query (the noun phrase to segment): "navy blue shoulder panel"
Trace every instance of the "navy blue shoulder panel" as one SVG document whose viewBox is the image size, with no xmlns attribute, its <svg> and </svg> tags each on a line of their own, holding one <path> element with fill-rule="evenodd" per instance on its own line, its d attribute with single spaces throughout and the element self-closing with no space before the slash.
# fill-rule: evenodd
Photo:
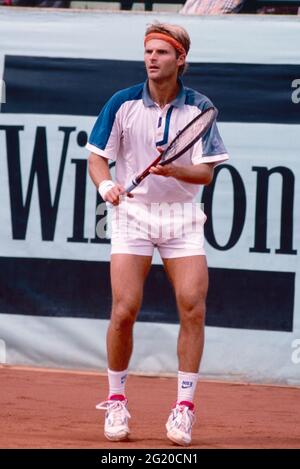
<svg viewBox="0 0 300 469">
<path fill-rule="evenodd" d="M 217 125 L 215 120 L 211 127 L 203 137 L 203 156 L 213 156 L 221 154 L 227 153 L 227 151 L 218 130 Z M 187 105 L 196 106 L 199 110 L 203 111 L 212 106 L 213 104 L 208 97 L 190 88 L 186 88 L 186 97 L 185 104 Z"/>
<path fill-rule="evenodd" d="M 204 95 L 197 91 L 190 88 L 185 88 L 186 96 L 185 104 L 197 107 L 202 111 L 203 111 L 212 106 L 213 106 L 213 104 L 208 97 Z"/>
<path fill-rule="evenodd" d="M 118 111 L 123 104 L 128 101 L 138 100 L 142 99 L 142 95 L 143 91 L 144 83 L 142 83 L 119 91 L 114 94 L 107 102 L 102 109 L 99 115 L 93 128 L 89 139 L 89 143 L 103 150 L 105 149 L 108 140 L 115 120 L 116 115 Z"/>
</svg>

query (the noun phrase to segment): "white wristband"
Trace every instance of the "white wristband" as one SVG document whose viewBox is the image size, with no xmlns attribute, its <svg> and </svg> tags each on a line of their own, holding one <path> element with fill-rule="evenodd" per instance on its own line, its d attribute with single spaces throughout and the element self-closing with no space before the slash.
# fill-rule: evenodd
<svg viewBox="0 0 300 469">
<path fill-rule="evenodd" d="M 104 201 L 106 200 L 105 197 L 108 191 L 112 189 L 116 184 L 111 180 L 104 180 L 99 184 L 98 191 Z"/>
</svg>

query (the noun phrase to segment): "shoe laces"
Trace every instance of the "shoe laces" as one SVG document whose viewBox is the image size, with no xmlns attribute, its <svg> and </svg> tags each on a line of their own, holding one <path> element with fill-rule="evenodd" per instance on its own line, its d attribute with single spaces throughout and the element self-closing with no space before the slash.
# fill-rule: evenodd
<svg viewBox="0 0 300 469">
<path fill-rule="evenodd" d="M 187 433 L 191 430 L 191 428 L 195 421 L 195 417 L 194 412 L 191 411 L 188 406 L 182 405 L 177 405 L 173 411 L 176 416 L 174 420 L 174 423 L 177 428 Z"/>
<path fill-rule="evenodd" d="M 118 400 L 109 400 L 101 402 L 97 406 L 96 404 L 96 409 L 101 410 L 106 410 L 109 417 L 113 424 L 114 425 L 121 425 L 123 424 L 125 419 L 127 418 L 131 418 L 131 416 L 126 406 L 127 404 L 127 400 L 122 401 Z"/>
</svg>

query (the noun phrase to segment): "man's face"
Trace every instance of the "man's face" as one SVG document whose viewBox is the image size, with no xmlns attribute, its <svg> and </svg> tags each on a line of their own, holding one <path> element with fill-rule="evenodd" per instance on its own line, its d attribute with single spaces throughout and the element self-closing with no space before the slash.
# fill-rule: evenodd
<svg viewBox="0 0 300 469">
<path fill-rule="evenodd" d="M 184 64 L 185 59 L 183 55 L 180 55 L 177 59 L 176 52 L 173 46 L 165 41 L 157 39 L 152 39 L 147 42 L 145 46 L 144 59 L 146 67 L 148 78 L 153 81 L 160 82 L 165 81 L 178 74 L 178 67 Z"/>
</svg>

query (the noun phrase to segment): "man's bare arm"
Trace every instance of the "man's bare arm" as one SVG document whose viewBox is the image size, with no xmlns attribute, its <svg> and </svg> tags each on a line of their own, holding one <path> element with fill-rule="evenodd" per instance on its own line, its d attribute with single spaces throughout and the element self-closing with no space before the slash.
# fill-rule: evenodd
<svg viewBox="0 0 300 469">
<path fill-rule="evenodd" d="M 153 174 L 159 175 L 167 177 L 173 177 L 179 180 L 190 183 L 194 184 L 198 184 L 207 185 L 212 181 L 214 172 L 214 164 L 210 163 L 201 163 L 196 165 L 184 166 L 179 166 L 171 164 L 163 166 L 159 165 L 151 168 L 150 172 Z"/>
<path fill-rule="evenodd" d="M 91 153 L 88 159 L 88 166 L 89 174 L 93 182 L 104 200 L 114 205 L 118 205 L 120 202 L 120 195 L 124 194 L 125 190 L 123 186 L 119 184 L 114 183 L 112 180 L 109 168 L 108 160 L 101 156 L 94 153 Z M 102 190 L 100 189 L 102 184 Z M 127 196 L 132 196 L 131 194 Z"/>
</svg>

